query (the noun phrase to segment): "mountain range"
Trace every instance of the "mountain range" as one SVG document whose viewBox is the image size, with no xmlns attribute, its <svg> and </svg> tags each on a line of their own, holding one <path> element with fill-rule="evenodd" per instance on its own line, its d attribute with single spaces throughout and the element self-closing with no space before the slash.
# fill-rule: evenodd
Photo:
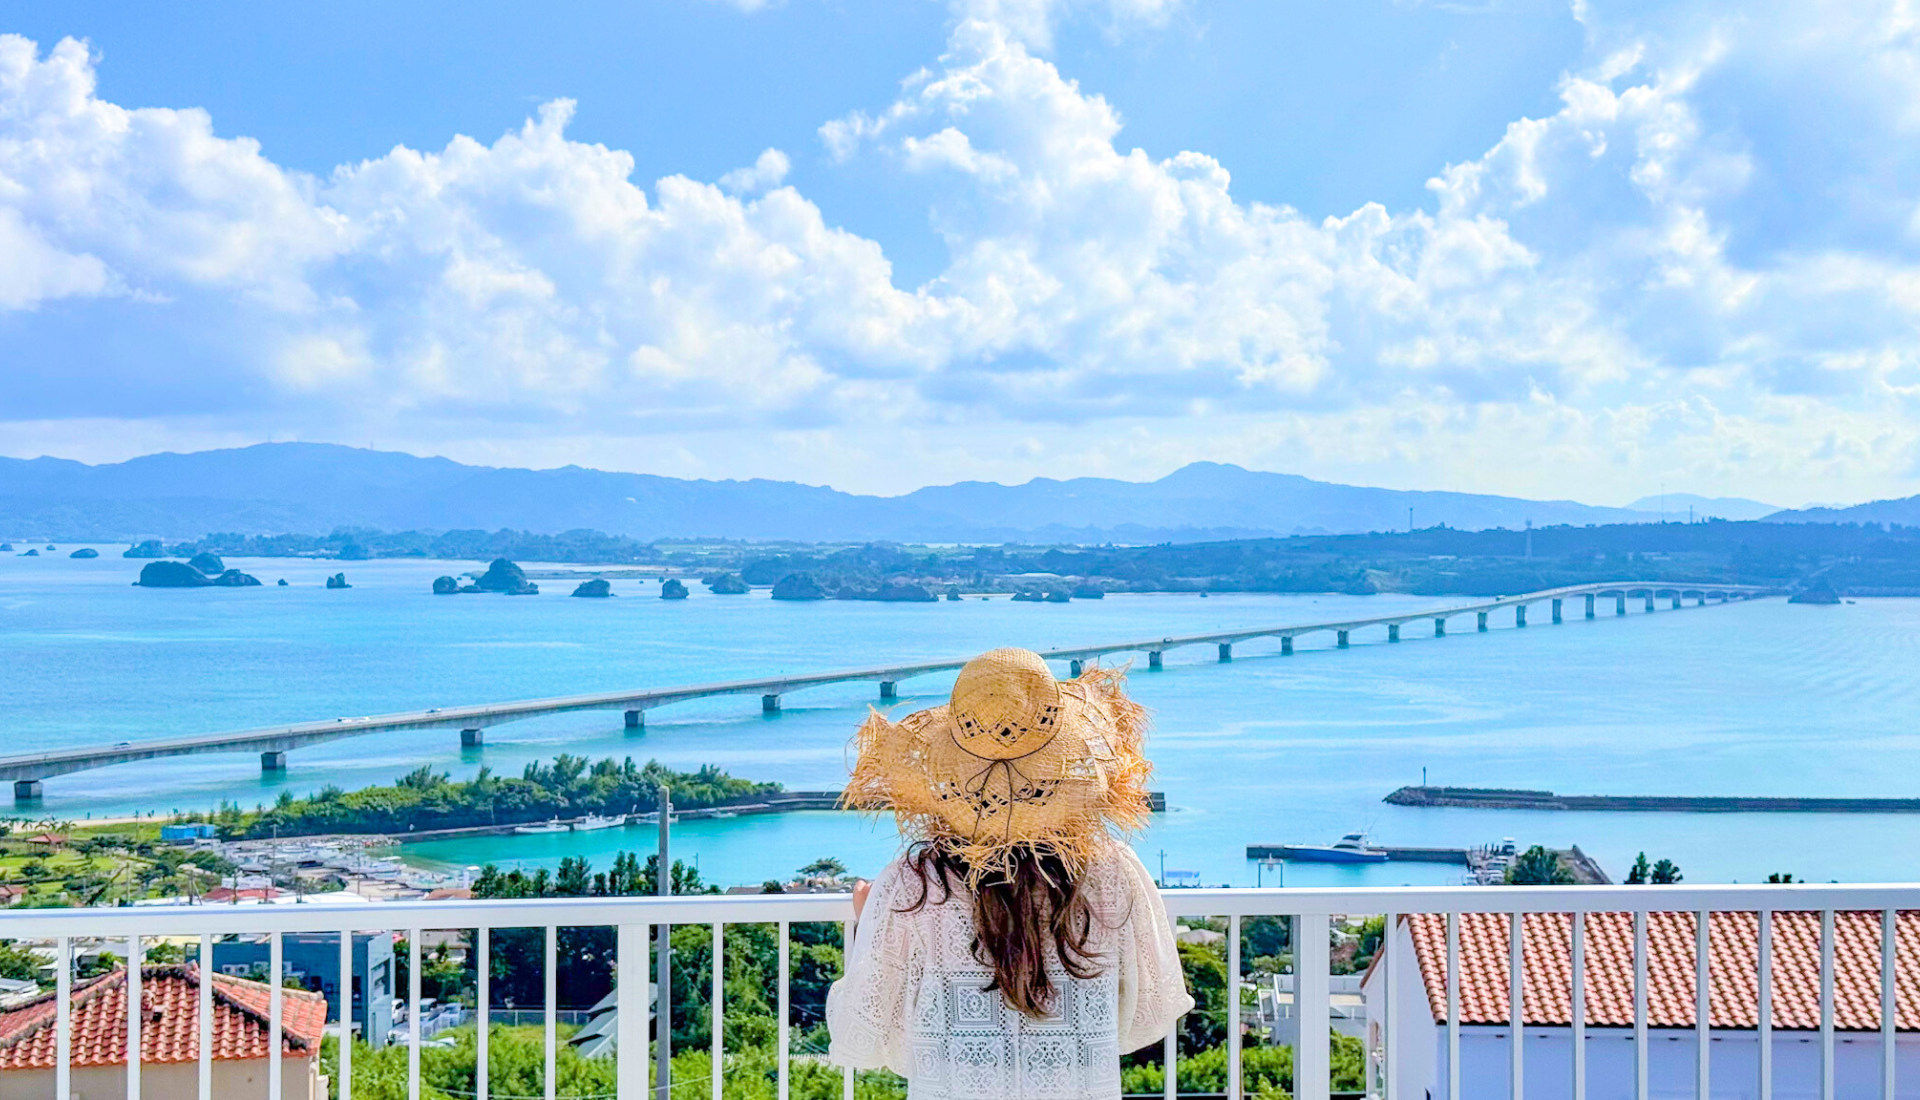
<svg viewBox="0 0 1920 1100">
<path fill-rule="evenodd" d="M 1462 529 L 1658 521 L 1658 496 L 1626 509 L 1478 494 L 1356 487 L 1208 462 L 1193 463 L 1150 483 L 1099 478 L 1037 479 L 1015 486 L 965 481 L 886 498 L 776 480 L 693 480 L 572 467 L 544 470 L 471 466 L 445 459 L 324 444 L 276 443 L 184 454 L 162 453 L 100 466 L 53 458 L 0 459 L 0 536 L 68 539 L 197 538 L 210 532 L 322 534 L 340 527 L 437 530 L 510 528 L 543 533 L 590 529 L 637 538 L 694 537 L 822 542 L 891 540 L 910 542 L 1140 543 L 1391 530 L 1443 524 Z M 1744 518 L 1773 511 L 1755 501 L 1667 496 L 1667 517 L 1693 502 L 1701 515 Z"/>
</svg>

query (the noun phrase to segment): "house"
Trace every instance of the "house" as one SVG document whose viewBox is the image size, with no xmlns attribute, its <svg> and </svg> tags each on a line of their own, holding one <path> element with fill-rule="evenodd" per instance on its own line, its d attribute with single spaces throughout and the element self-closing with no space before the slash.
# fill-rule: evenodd
<svg viewBox="0 0 1920 1100">
<path fill-rule="evenodd" d="M 352 972 L 349 988 L 351 1020 L 362 1039 L 374 1046 L 384 1046 L 395 1020 L 396 970 L 392 935 L 361 933 L 354 936 Z M 324 996 L 328 1020 L 340 1019 L 340 963 L 338 934 L 288 933 L 282 934 L 282 966 L 284 975 L 302 982 L 308 990 Z M 264 975 L 270 962 L 271 943 L 264 934 L 216 940 L 212 956 L 215 972 L 231 976 Z"/>
<path fill-rule="evenodd" d="M 30 888 L 24 884 L 12 883 L 0 883 L 0 907 L 10 907 L 17 904 L 26 898 L 30 892 Z"/>
<path fill-rule="evenodd" d="M 211 823 L 198 822 L 176 823 L 161 825 L 160 838 L 163 843 L 190 844 L 196 841 L 215 839 L 218 834 L 217 827 Z"/>
<path fill-rule="evenodd" d="M 1381 1051 L 1384 1030 L 1391 1033 L 1398 1095 L 1417 1100 L 1448 1100 L 1446 917 L 1428 913 L 1399 918 L 1388 949 L 1396 960 L 1390 1018 L 1383 959 L 1378 956 L 1363 978 L 1369 1050 Z M 1470 912 L 1459 917 L 1460 1029 L 1461 1100 L 1505 1100 L 1510 1095 L 1509 916 Z M 1758 918 L 1753 912 L 1714 912 L 1709 924 L 1710 1093 L 1715 1100 L 1748 1100 L 1759 1095 Z M 1630 1100 L 1635 1094 L 1633 917 L 1626 913 L 1595 913 L 1584 920 L 1586 1095 L 1589 1100 Z M 1524 1090 L 1529 1100 L 1565 1100 L 1572 1096 L 1571 917 L 1567 914 L 1527 914 L 1523 924 Z M 1775 912 L 1771 931 L 1773 1096 L 1783 1099 L 1820 1096 L 1820 913 Z M 1695 914 L 1654 911 L 1647 919 L 1648 1089 L 1653 1097 L 1695 1095 Z M 1834 941 L 1835 1096 L 1880 1096 L 1880 913 L 1843 912 L 1836 914 Z M 1920 928 L 1920 912 L 1902 912 L 1897 927 L 1897 1097 L 1920 1095 Z"/>
<path fill-rule="evenodd" d="M 141 973 L 141 1093 L 145 1100 L 193 1100 L 197 1095 L 199 1044 L 198 1015 L 200 986 L 197 966 L 143 966 Z M 71 995 L 71 1095 L 74 1100 L 122 1100 L 126 1095 L 127 970 L 121 969 L 75 985 Z M 214 1011 L 213 1094 L 225 1100 L 263 1100 L 268 1096 L 270 987 L 217 974 L 212 976 Z M 44 994 L 22 1007 L 0 1013 L 0 1100 L 41 1100 L 54 1094 L 57 1049 L 55 994 Z M 327 1082 L 319 1072 L 319 1054 L 325 1019 L 325 1002 L 319 995 L 287 990 L 283 1002 L 281 1089 L 282 1100 L 327 1100 Z"/>
</svg>

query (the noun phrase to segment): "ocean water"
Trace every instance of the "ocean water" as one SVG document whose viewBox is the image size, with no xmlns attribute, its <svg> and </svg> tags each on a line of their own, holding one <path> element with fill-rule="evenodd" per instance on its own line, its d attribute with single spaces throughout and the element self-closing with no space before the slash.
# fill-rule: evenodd
<svg viewBox="0 0 1920 1100">
<path fill-rule="evenodd" d="M 1163 672 L 1135 667 L 1132 690 L 1156 715 L 1150 749 L 1170 808 L 1136 843 L 1150 867 L 1198 871 L 1205 882 L 1251 885 L 1274 874 L 1243 859 L 1248 843 L 1325 842 L 1357 828 L 1388 844 L 1449 846 L 1500 840 L 1582 847 L 1618 878 L 1638 851 L 1678 861 L 1689 881 L 1757 881 L 1771 872 L 1855 882 L 1920 879 L 1920 815 L 1625 814 L 1407 809 L 1380 801 L 1397 786 L 1421 782 L 1615 794 L 1913 796 L 1920 769 L 1920 600 L 1868 600 L 1827 608 L 1773 601 L 1613 617 L 1608 601 L 1591 623 L 1572 602 L 1565 625 L 1551 626 L 1542 606 L 1524 631 L 1503 614 L 1486 635 L 1459 618 L 1443 640 L 1412 624 L 1398 646 L 1369 631 L 1342 652 L 1317 635 L 1283 659 L 1274 640 L 1242 645 L 1225 665 L 1208 646 L 1168 653 Z M 229 560 L 267 584 L 259 589 L 146 590 L 131 586 L 141 564 L 103 544 L 99 560 L 70 560 L 67 545 L 35 559 L 0 554 L 0 752 L 258 727 L 288 721 L 967 655 L 996 645 L 1057 646 L 1359 616 L 1456 602 L 1409 596 L 1134 595 L 1061 605 L 1014 604 L 1004 599 L 923 605 L 772 602 L 766 594 L 659 601 L 654 583 L 617 581 L 615 600 L 570 600 L 570 582 L 543 582 L 540 597 L 432 597 L 430 580 L 474 563 Z M 707 763 L 800 789 L 837 788 L 845 777 L 848 738 L 873 697 L 873 685 L 843 685 L 788 695 L 781 715 L 763 716 L 752 698 L 710 700 L 650 711 L 644 733 L 624 732 L 618 712 L 574 714 L 492 727 L 484 749 L 462 750 L 453 731 L 374 735 L 296 751 L 285 774 L 262 776 L 254 754 L 189 757 L 50 778 L 41 813 L 70 818 L 269 802 L 281 792 L 383 782 L 426 762 L 463 778 L 485 764 L 504 774 L 559 752 L 654 759 L 683 770 Z M 870 871 L 898 847 L 890 825 L 849 814 L 822 812 L 681 823 L 675 850 L 720 884 L 761 882 L 828 854 Z M 544 864 L 650 845 L 649 830 L 410 844 L 408 857 L 441 864 Z M 1290 864 L 1287 885 L 1447 882 L 1459 869 L 1398 863 L 1354 868 Z M 939 701 L 951 678 L 930 677 L 901 684 L 902 709 Z M 354 588 L 327 592 L 322 578 L 344 569 Z"/>
</svg>

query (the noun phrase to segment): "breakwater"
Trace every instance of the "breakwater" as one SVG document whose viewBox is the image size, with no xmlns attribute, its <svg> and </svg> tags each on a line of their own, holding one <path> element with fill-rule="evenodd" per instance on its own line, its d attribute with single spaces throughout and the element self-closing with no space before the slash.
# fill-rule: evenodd
<svg viewBox="0 0 1920 1100">
<path fill-rule="evenodd" d="M 1513 810 L 1643 812 L 1905 814 L 1920 813 L 1920 798 L 1562 795 L 1542 790 L 1418 786 L 1406 786 L 1394 791 L 1383 800 L 1397 806 Z"/>
</svg>

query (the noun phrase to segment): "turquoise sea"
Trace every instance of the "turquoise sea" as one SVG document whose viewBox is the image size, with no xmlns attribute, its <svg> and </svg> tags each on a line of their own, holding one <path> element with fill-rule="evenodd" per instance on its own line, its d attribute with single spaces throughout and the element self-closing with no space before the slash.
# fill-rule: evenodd
<svg viewBox="0 0 1920 1100">
<path fill-rule="evenodd" d="M 1543 607 L 1524 631 L 1502 615 L 1487 635 L 1458 619 L 1444 640 L 1411 626 L 1402 645 L 1369 632 L 1342 653 L 1317 636 L 1283 659 L 1275 641 L 1242 645 L 1227 665 L 1209 647 L 1170 652 L 1164 672 L 1135 671 L 1133 690 L 1157 715 L 1151 750 L 1171 809 L 1136 843 L 1150 865 L 1197 871 L 1208 884 L 1273 881 L 1242 855 L 1249 842 L 1326 842 L 1358 828 L 1391 845 L 1472 845 L 1501 839 L 1582 847 L 1619 878 L 1637 851 L 1677 860 L 1689 881 L 1754 881 L 1778 870 L 1811 880 L 1920 880 L 1920 816 L 1593 814 L 1401 809 L 1380 801 L 1397 786 L 1421 782 L 1548 789 L 1564 793 L 1913 796 L 1920 771 L 1920 600 L 1868 600 L 1827 608 L 1772 601 L 1630 615 L 1547 624 Z M 230 559 L 268 585 L 259 589 L 147 590 L 131 586 L 141 564 L 102 544 L 99 560 L 69 560 L 66 544 L 35 559 L 0 554 L 0 752 L 248 728 L 279 722 L 966 655 L 997 645 L 1052 646 L 1348 617 L 1451 602 L 1427 597 L 1135 595 L 1056 606 L 973 600 L 933 605 L 772 602 L 765 593 L 661 602 L 656 585 L 620 580 L 615 600 L 570 600 L 571 582 L 543 582 L 540 597 L 431 596 L 431 578 L 475 563 Z M 377 735 L 294 752 L 284 775 L 261 776 L 255 755 L 203 756 L 99 770 L 48 780 L 42 813 L 71 819 L 269 801 L 281 792 L 382 782 L 426 762 L 463 777 L 484 764 L 506 773 L 559 752 L 656 758 L 679 769 L 706 763 L 800 789 L 837 788 L 845 775 L 847 739 L 872 697 L 871 684 L 794 693 L 779 716 L 763 716 L 752 698 L 714 700 L 651 711 L 644 734 L 625 733 L 618 712 L 575 714 L 494 727 L 483 750 L 460 750 L 453 732 Z M 724 885 L 781 877 L 822 854 L 871 870 L 897 846 L 889 825 L 846 814 L 823 812 L 682 823 L 675 852 Z M 575 852 L 605 863 L 615 850 L 649 845 L 648 831 L 409 845 L 409 857 L 448 864 L 553 862 Z M 1288 866 L 1286 884 L 1446 882 L 1457 868 L 1394 864 L 1359 868 Z M 935 702 L 950 681 L 935 676 L 902 684 L 903 708 Z M 327 592 L 322 578 L 343 568 L 354 588 Z"/>
</svg>

